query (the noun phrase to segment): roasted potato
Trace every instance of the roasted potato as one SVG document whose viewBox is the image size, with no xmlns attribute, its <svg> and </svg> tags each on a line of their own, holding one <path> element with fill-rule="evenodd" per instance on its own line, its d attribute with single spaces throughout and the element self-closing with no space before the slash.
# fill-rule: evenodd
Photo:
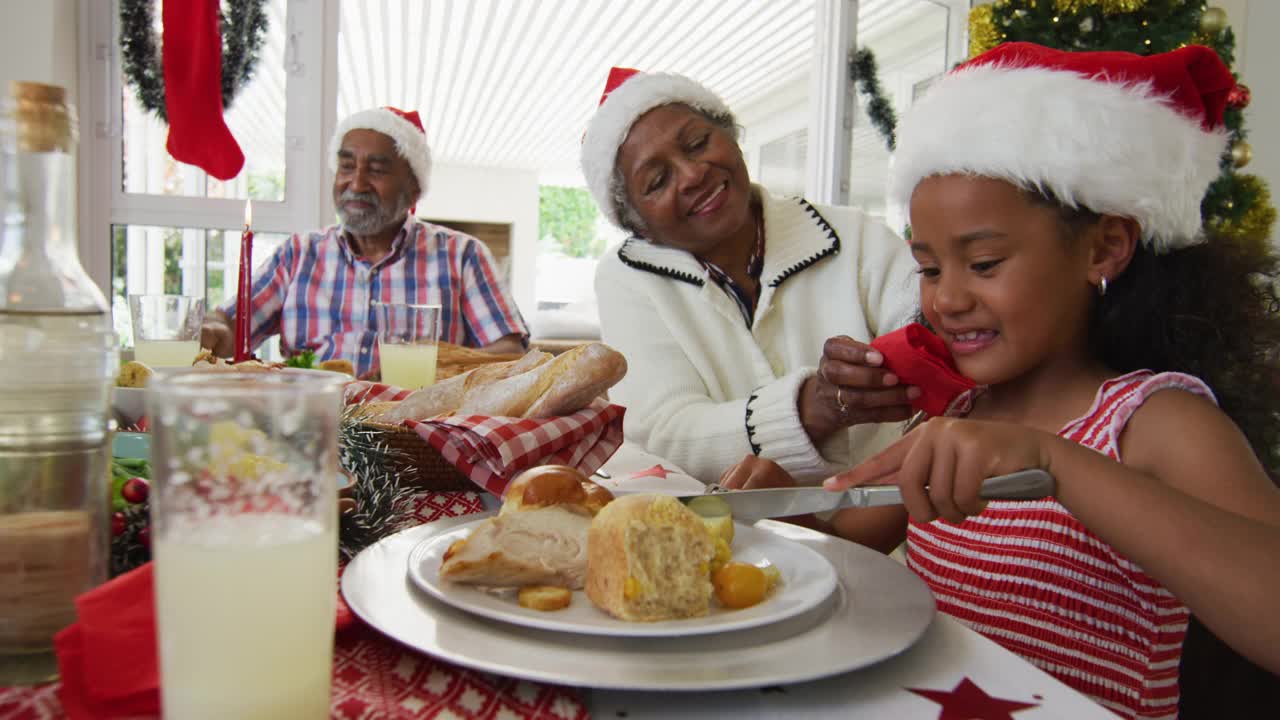
<svg viewBox="0 0 1280 720">
<path fill-rule="evenodd" d="M 129 361 L 122 366 L 116 379 L 116 386 L 130 388 L 145 388 L 154 371 L 147 365 L 138 361 Z"/>
<path fill-rule="evenodd" d="M 572 596 L 571 591 L 563 587 L 551 586 L 540 586 L 532 585 L 523 587 L 519 590 L 517 598 L 520 606 L 541 611 L 554 611 L 564 609 L 570 605 Z"/>
</svg>

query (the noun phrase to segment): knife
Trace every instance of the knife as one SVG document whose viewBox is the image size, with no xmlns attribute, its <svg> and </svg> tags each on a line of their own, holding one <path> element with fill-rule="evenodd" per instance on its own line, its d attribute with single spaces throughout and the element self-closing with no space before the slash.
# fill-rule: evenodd
<svg viewBox="0 0 1280 720">
<path fill-rule="evenodd" d="M 752 522 L 758 519 L 799 515 L 851 507 L 863 508 L 898 504 L 902 504 L 902 493 L 897 485 L 862 486 L 848 489 L 842 492 L 829 491 L 819 487 L 805 487 L 746 490 L 727 490 L 711 484 L 703 494 L 678 497 L 685 504 L 697 497 L 715 497 L 727 503 L 735 519 L 745 522 Z M 984 499 L 1025 500 L 1039 499 L 1053 495 L 1055 484 L 1052 474 L 1040 469 L 1029 469 L 985 479 L 980 494 Z"/>
</svg>

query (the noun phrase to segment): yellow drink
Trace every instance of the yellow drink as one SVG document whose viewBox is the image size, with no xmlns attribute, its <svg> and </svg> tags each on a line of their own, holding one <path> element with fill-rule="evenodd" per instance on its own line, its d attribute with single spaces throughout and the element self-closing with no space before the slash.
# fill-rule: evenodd
<svg viewBox="0 0 1280 720">
<path fill-rule="evenodd" d="M 155 592 L 161 663 L 162 710 L 165 718 L 202 719 L 325 719 L 329 717 L 337 567 L 336 522 L 325 528 L 316 520 L 275 513 L 250 513 L 202 519 L 198 527 L 182 527 L 185 518 L 174 518 L 169 529 L 155 544 Z"/>
<path fill-rule="evenodd" d="M 167 367 L 190 366 L 200 350 L 200 344 L 198 339 L 190 340 L 139 340 L 135 341 L 134 359 L 152 367 Z"/>
<path fill-rule="evenodd" d="M 381 379 L 383 383 L 407 389 L 419 389 L 433 384 L 435 380 L 438 354 L 438 347 L 437 343 L 391 344 L 380 342 L 381 372 Z"/>
</svg>

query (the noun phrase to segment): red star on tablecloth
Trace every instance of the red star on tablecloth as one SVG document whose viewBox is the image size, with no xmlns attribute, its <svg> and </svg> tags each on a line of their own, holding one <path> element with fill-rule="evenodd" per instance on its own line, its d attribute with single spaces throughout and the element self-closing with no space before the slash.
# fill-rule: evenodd
<svg viewBox="0 0 1280 720">
<path fill-rule="evenodd" d="M 659 464 L 648 469 L 636 472 L 631 475 L 632 479 L 651 476 L 662 479 L 666 479 L 668 474 L 676 472 L 666 468 Z"/>
<path fill-rule="evenodd" d="M 938 720 L 1013 720 L 1011 713 L 1037 706 L 1037 703 L 1028 703 L 992 697 L 966 677 L 960 681 L 953 690 L 949 691 L 909 688 L 904 689 L 943 705 Z"/>
</svg>

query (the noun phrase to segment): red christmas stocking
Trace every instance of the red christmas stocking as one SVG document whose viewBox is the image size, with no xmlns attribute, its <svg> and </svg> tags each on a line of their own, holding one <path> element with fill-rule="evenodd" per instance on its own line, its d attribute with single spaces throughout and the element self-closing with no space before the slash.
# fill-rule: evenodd
<svg viewBox="0 0 1280 720">
<path fill-rule="evenodd" d="M 228 180 L 238 175 L 244 163 L 244 154 L 224 122 L 221 92 L 221 39 L 219 25 L 219 0 L 171 0 L 163 3 L 162 19 L 163 33 L 162 57 L 166 110 L 169 127 L 167 150 L 174 159 L 200 167 L 217 179 Z"/>
</svg>

